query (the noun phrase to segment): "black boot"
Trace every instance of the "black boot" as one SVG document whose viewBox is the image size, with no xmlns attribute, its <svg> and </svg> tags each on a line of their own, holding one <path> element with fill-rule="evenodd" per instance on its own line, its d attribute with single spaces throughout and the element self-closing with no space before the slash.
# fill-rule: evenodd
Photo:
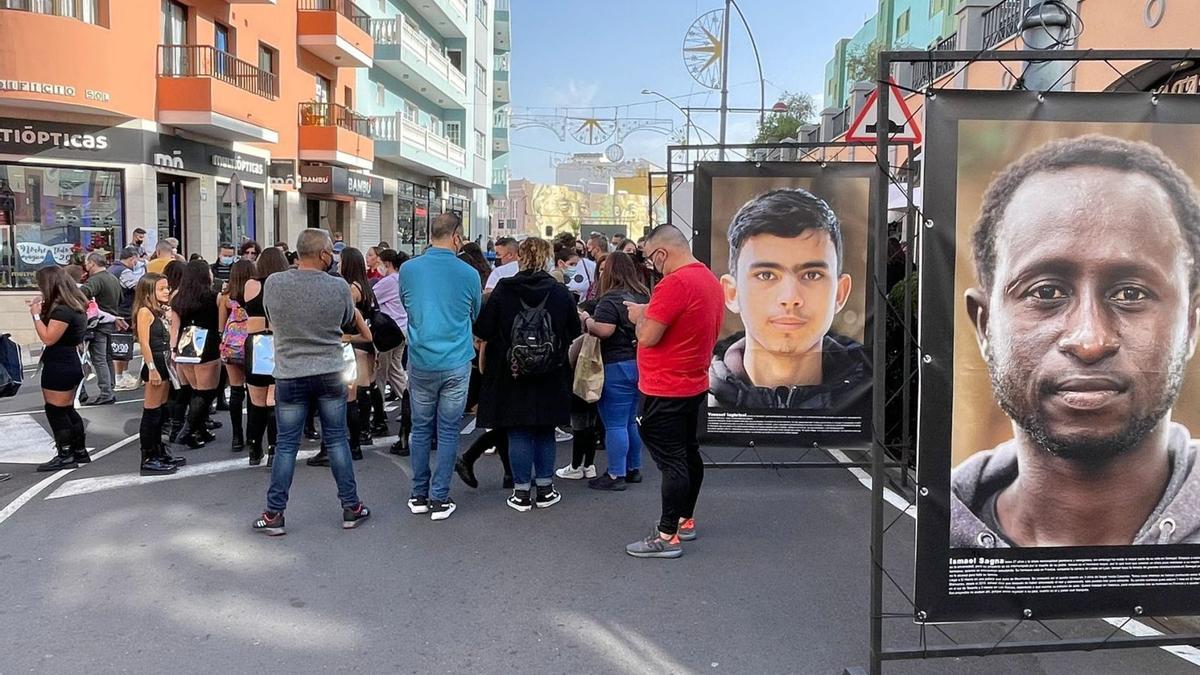
<svg viewBox="0 0 1200 675">
<path fill-rule="evenodd" d="M 263 451 L 261 441 L 251 439 L 248 444 L 249 450 L 248 457 L 250 466 L 257 466 L 261 464 L 263 457 Z"/>
<path fill-rule="evenodd" d="M 91 459 L 86 447 L 85 425 L 80 415 L 72 407 L 68 409 L 68 415 L 73 419 L 70 427 L 71 433 L 70 447 L 74 461 L 78 464 L 83 464 L 90 463 Z"/>
<path fill-rule="evenodd" d="M 231 423 L 232 435 L 231 451 L 238 452 L 244 449 L 245 445 L 243 433 L 243 407 L 246 396 L 246 386 L 232 386 L 229 395 L 229 414 Z"/>
<path fill-rule="evenodd" d="M 366 440 L 368 445 L 372 442 L 368 434 L 365 439 L 360 418 L 360 407 L 356 401 L 347 402 L 346 415 L 348 442 L 350 449 L 352 460 L 360 460 L 363 458 L 362 449 L 363 441 Z"/>
<path fill-rule="evenodd" d="M 382 392 L 377 385 L 372 385 L 369 390 L 372 413 L 371 425 L 370 426 L 372 434 L 377 437 L 389 435 L 387 417 Z"/>
<path fill-rule="evenodd" d="M 316 405 L 310 405 L 308 415 L 305 422 L 304 435 L 307 440 L 320 440 L 320 435 L 316 427 Z"/>
<path fill-rule="evenodd" d="M 144 446 L 141 450 L 142 461 L 140 468 L 140 474 L 144 476 L 151 475 L 163 475 L 175 473 L 178 467 L 165 462 L 158 456 L 156 447 L 145 448 Z"/>
<path fill-rule="evenodd" d="M 461 458 L 456 461 L 454 469 L 457 474 L 465 484 L 472 488 L 478 488 L 478 481 L 475 476 L 473 470 L 473 463 L 468 464 Z"/>
<path fill-rule="evenodd" d="M 327 449 L 323 443 L 317 455 L 306 460 L 306 465 L 317 467 L 323 466 L 325 467 L 330 466 L 330 461 Z"/>
<path fill-rule="evenodd" d="M 162 462 L 177 467 L 185 466 L 187 462 L 186 458 L 180 457 L 175 457 L 169 453 L 165 445 L 160 442 L 157 446 L 157 456 Z"/>
<path fill-rule="evenodd" d="M 357 411 L 355 422 L 357 429 L 357 434 L 353 433 L 355 429 L 350 429 L 352 436 L 357 435 L 359 446 L 370 446 L 374 443 L 370 427 L 372 411 L 368 387 L 357 387 L 356 401 L 347 403 L 348 407 L 355 407 Z M 353 441 L 350 446 L 354 447 Z"/>
<path fill-rule="evenodd" d="M 39 472 L 50 472 L 65 469 L 79 468 L 71 449 L 71 431 L 69 427 L 54 430 L 56 452 L 56 456 L 48 462 L 38 465 L 36 469 Z"/>
</svg>

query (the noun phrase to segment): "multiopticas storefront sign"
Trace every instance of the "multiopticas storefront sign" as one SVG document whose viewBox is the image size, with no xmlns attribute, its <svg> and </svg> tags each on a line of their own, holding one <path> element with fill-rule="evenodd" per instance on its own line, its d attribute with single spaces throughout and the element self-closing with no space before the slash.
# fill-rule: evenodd
<svg viewBox="0 0 1200 675">
<path fill-rule="evenodd" d="M 145 144 L 148 133 L 141 130 L 97 125 L 65 123 L 39 120 L 0 118 L 0 153 L 19 156 L 73 159 L 102 160 L 134 163 L 141 162 L 145 156 Z"/>
<path fill-rule="evenodd" d="M 31 123 L 15 128 L 0 125 L 0 143 L 12 143 L 35 147 L 40 146 L 53 146 L 91 150 L 106 150 L 109 146 L 108 135 L 87 133 L 74 133 L 41 129 Z"/>
</svg>

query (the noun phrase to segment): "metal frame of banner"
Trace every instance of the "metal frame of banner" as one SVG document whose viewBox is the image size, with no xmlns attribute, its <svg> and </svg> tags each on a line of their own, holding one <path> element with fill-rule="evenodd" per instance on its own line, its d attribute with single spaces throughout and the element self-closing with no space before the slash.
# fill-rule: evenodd
<svg viewBox="0 0 1200 675">
<path fill-rule="evenodd" d="M 874 247 L 873 273 L 868 287 L 873 294 L 875 305 L 873 352 L 874 372 L 881 373 L 880 358 L 886 364 L 885 343 L 879 336 L 891 308 L 882 282 L 886 279 L 887 204 L 889 188 L 894 183 L 904 191 L 907 201 L 906 213 L 910 222 L 916 212 L 913 202 L 913 176 L 910 170 L 903 185 L 895 176 L 886 155 L 879 155 L 871 145 L 855 141 L 820 141 L 735 144 L 672 145 L 667 147 L 667 171 L 654 173 L 667 176 L 666 203 L 669 223 L 673 220 L 674 212 L 672 197 L 676 178 L 683 180 L 694 174 L 695 161 L 703 161 L 705 151 L 726 151 L 725 163 L 796 162 L 818 163 L 851 161 L 828 155 L 830 150 L 864 149 L 872 153 L 871 160 L 884 174 L 878 184 L 884 210 L 868 228 L 870 241 Z M 761 445 L 749 440 L 731 460 L 716 460 L 704 455 L 705 468 L 764 468 L 771 469 L 852 468 L 871 469 L 875 460 L 866 458 L 874 446 L 874 439 L 885 436 L 885 417 L 873 408 L 872 424 L 877 426 L 870 448 L 852 449 L 830 448 L 817 445 L 806 448 L 800 459 L 778 461 L 764 458 L 758 452 L 759 448 L 783 448 L 777 443 Z M 907 490 L 909 486 L 909 471 L 915 451 L 909 420 L 911 401 L 909 387 L 914 375 L 909 357 L 915 344 L 913 339 L 910 285 L 906 283 L 904 291 L 904 312 L 895 318 L 904 324 L 904 341 L 901 389 L 885 399 L 885 404 L 899 396 L 902 404 L 900 443 L 897 449 L 900 460 L 884 459 L 885 469 L 901 469 L 897 488 Z M 824 451 L 831 459 L 826 461 L 804 460 L 813 451 Z M 675 170 L 675 152 L 687 152 L 683 170 Z M 756 454 L 756 461 L 738 461 L 747 451 Z M 912 256 L 911 245 L 906 252 L 906 268 L 911 272 Z M 889 147 L 907 147 L 911 157 L 913 143 L 892 143 Z M 829 451 L 836 450 L 848 458 L 841 461 Z M 730 157 L 730 153 L 741 153 L 743 157 Z M 763 156 L 754 156 L 755 151 L 763 151 Z M 849 459 L 849 452 L 861 459 Z M 783 156 L 790 149 L 794 156 Z M 881 222 L 883 228 L 881 237 L 878 231 Z M 880 277 L 881 261 L 884 274 Z"/>
<path fill-rule="evenodd" d="M 876 435 L 871 446 L 871 508 L 869 634 L 869 673 L 880 675 L 883 661 L 1006 654 L 1022 654 L 1191 645 L 1200 647 L 1200 634 L 1172 634 L 1115 638 L 1125 623 L 1120 624 L 1105 638 L 1064 639 L 1004 642 L 1025 621 L 1040 623 L 1035 617 L 1022 618 L 995 643 L 897 648 L 883 646 L 883 619 L 902 618 L 913 614 L 883 613 L 884 575 L 884 534 L 889 527 L 884 524 L 885 481 L 889 480 L 884 440 Z M 990 51 L 977 51 L 885 51 L 880 53 L 876 77 L 879 109 L 877 119 L 887 119 L 889 100 L 887 89 L 893 64 L 964 62 L 947 81 L 953 81 L 956 75 L 974 62 L 1105 62 L 1123 79 L 1128 81 L 1125 74 L 1112 65 L 1112 61 L 1139 62 L 1185 61 L 1200 56 L 1200 50 L 1111 49 Z M 886 274 L 886 256 L 879 254 L 886 243 L 887 219 L 887 190 L 882 190 L 876 195 L 875 224 L 870 230 L 876 247 L 875 278 Z M 882 184 L 887 184 L 889 169 L 886 160 L 889 148 L 899 145 L 890 142 L 886 125 L 878 124 L 876 131 L 875 154 Z M 876 387 L 873 394 L 873 415 L 881 420 L 886 404 L 884 388 Z M 886 361 L 884 351 L 877 346 L 874 352 L 874 372 L 883 374 Z M 885 338 L 883 320 L 873 325 L 875 344 L 881 346 Z M 921 90 L 907 91 L 935 96 L 938 89 L 931 86 Z M 849 667 L 842 672 L 848 675 L 868 672 L 859 667 Z M 925 624 L 919 621 L 923 643 Z M 1141 616 L 1122 617 L 1126 623 Z"/>
</svg>

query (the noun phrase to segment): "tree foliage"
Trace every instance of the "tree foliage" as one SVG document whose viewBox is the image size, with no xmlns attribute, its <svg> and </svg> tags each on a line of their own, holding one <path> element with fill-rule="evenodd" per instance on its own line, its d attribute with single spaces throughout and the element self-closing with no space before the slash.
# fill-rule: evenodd
<svg viewBox="0 0 1200 675">
<path fill-rule="evenodd" d="M 852 84 L 856 82 L 874 82 L 877 76 L 878 60 L 880 52 L 885 51 L 885 46 L 876 39 L 864 46 L 855 47 L 847 50 L 845 60 L 846 79 L 848 84 Z M 910 46 L 906 43 L 899 40 L 888 49 L 896 50 L 905 49 Z"/>
<path fill-rule="evenodd" d="M 788 138 L 793 138 L 797 137 L 800 127 L 805 125 L 814 123 L 816 114 L 814 101 L 810 94 L 802 93 L 790 93 L 785 91 L 781 99 L 787 106 L 786 112 L 778 113 L 774 112 L 768 113 L 758 127 L 758 132 L 753 143 L 776 143 Z"/>
</svg>

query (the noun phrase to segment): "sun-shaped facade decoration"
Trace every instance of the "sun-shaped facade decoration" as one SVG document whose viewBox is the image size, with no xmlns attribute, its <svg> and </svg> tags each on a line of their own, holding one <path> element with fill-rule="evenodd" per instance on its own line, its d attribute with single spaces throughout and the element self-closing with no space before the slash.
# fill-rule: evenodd
<svg viewBox="0 0 1200 675">
<path fill-rule="evenodd" d="M 722 38 L 724 17 L 724 9 L 716 9 L 702 15 L 693 22 L 686 33 L 682 50 L 685 66 L 693 78 L 704 87 L 715 90 L 720 88 L 721 72 L 721 63 L 724 53 Z"/>
</svg>

